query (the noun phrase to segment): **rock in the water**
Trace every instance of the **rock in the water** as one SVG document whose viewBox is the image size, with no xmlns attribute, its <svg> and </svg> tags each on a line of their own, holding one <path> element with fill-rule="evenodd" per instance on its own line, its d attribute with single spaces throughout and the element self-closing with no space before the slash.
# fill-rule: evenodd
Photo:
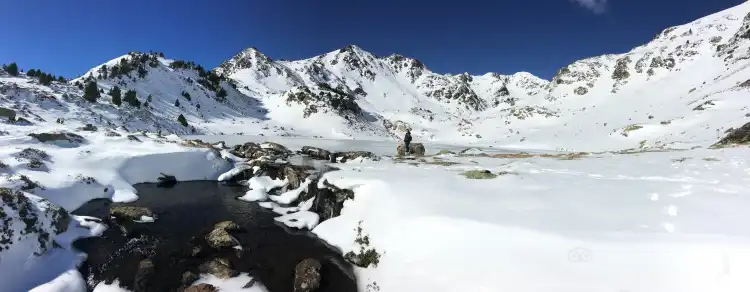
<svg viewBox="0 0 750 292">
<path fill-rule="evenodd" d="M 142 216 L 154 217 L 154 213 L 149 209 L 144 207 L 128 206 L 113 206 L 110 210 L 110 215 L 115 217 L 121 219 L 132 221 L 140 220 Z"/>
<path fill-rule="evenodd" d="M 228 260 L 221 258 L 217 258 L 200 265 L 199 269 L 202 273 L 206 273 L 211 274 L 221 279 L 226 279 L 234 277 L 239 274 L 231 268 L 231 264 Z"/>
<path fill-rule="evenodd" d="M 146 292 L 155 291 L 150 287 L 155 286 L 153 282 L 158 279 L 154 279 L 155 273 L 155 267 L 151 259 L 145 259 L 140 262 L 134 278 L 134 292 Z"/>
<path fill-rule="evenodd" d="M 321 280 L 321 274 L 320 272 L 321 266 L 320 262 L 314 259 L 309 258 L 302 261 L 296 265 L 295 269 L 294 288 L 294 292 L 311 292 L 316 290 L 319 288 Z"/>
<path fill-rule="evenodd" d="M 307 146 L 303 146 L 300 152 L 309 156 L 314 159 L 324 160 L 328 160 L 331 156 L 331 152 L 327 150 L 315 147 Z"/>
<path fill-rule="evenodd" d="M 190 285 L 199 279 L 199 277 L 196 273 L 189 271 L 188 271 L 184 273 L 183 274 L 181 278 L 181 283 L 186 286 L 188 286 Z"/>
<path fill-rule="evenodd" d="M 161 176 L 157 178 L 158 184 L 157 182 L 157 187 L 170 187 L 174 186 L 177 182 L 177 180 L 175 176 L 171 175 L 167 175 L 161 172 Z"/>
<path fill-rule="evenodd" d="M 62 141 L 79 144 L 85 141 L 83 137 L 79 135 L 73 133 L 65 132 L 55 132 L 51 133 L 34 133 L 27 135 L 34 138 L 44 143 L 45 142 Z"/>
<path fill-rule="evenodd" d="M 219 291 L 215 287 L 209 284 L 203 283 L 200 284 L 188 287 L 183 291 L 185 292 L 214 292 Z"/>
<path fill-rule="evenodd" d="M 425 154 L 425 148 L 423 144 L 421 143 L 411 143 L 409 146 L 410 150 L 408 154 L 416 156 L 424 156 Z M 399 144 L 397 148 L 397 154 L 398 156 L 402 156 L 407 155 L 406 151 L 405 146 L 404 144 Z"/>
<path fill-rule="evenodd" d="M 732 145 L 746 144 L 750 144 L 750 122 L 745 124 L 741 128 L 731 130 L 727 135 L 711 147 L 718 147 Z"/>
<path fill-rule="evenodd" d="M 210 233 L 206 235 L 206 240 L 211 247 L 216 249 L 229 248 L 239 245 L 239 243 L 228 231 L 236 231 L 241 230 L 239 226 L 233 222 L 229 221 L 225 221 L 216 224 L 213 229 Z"/>
</svg>

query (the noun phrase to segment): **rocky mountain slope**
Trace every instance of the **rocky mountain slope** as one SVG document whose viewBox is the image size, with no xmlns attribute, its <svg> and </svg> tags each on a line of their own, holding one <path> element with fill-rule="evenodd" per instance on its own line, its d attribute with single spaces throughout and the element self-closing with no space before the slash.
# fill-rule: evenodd
<svg viewBox="0 0 750 292">
<path fill-rule="evenodd" d="M 728 128 L 742 126 L 750 113 L 750 100 L 741 98 L 750 92 L 750 3 L 745 3 L 686 24 L 668 28 L 656 35 L 652 41 L 622 54 L 611 54 L 584 59 L 561 68 L 550 82 L 524 72 L 508 75 L 489 73 L 480 76 L 439 74 L 431 71 L 419 60 L 399 55 L 376 56 L 354 45 L 308 59 L 294 61 L 274 60 L 254 48 L 246 49 L 211 71 L 191 62 L 168 59 L 157 53 L 131 53 L 95 67 L 81 77 L 67 83 L 54 82 L 47 87 L 28 77 L 13 77 L 0 71 L 0 107 L 12 109 L 31 122 L 56 120 L 62 114 L 76 123 L 183 134 L 225 134 L 305 136 L 344 139 L 398 139 L 410 127 L 416 140 L 467 144 L 471 143 L 510 147 L 581 150 L 695 146 L 711 144 Z M 123 95 L 133 89 L 138 103 L 113 106 L 111 91 L 117 85 Z M 95 104 L 82 100 L 86 83 L 93 80 L 102 92 Z M 177 121 L 181 114 L 186 124 Z"/>
</svg>

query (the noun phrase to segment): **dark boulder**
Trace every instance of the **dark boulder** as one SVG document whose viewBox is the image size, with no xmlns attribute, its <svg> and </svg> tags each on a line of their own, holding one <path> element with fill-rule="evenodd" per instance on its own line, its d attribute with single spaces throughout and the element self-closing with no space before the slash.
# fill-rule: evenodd
<svg viewBox="0 0 750 292">
<path fill-rule="evenodd" d="M 321 270 L 321 263 L 317 260 L 308 258 L 302 261 L 296 265 L 295 269 L 294 288 L 294 292 L 311 292 L 316 290 L 320 287 L 321 277 L 320 268 Z"/>
</svg>

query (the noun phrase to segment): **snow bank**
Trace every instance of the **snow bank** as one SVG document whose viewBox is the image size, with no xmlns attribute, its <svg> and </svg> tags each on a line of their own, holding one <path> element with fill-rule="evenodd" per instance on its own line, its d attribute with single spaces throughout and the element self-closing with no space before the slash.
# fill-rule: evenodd
<svg viewBox="0 0 750 292">
<path fill-rule="evenodd" d="M 327 173 L 323 178 L 341 188 L 353 188 L 356 199 L 346 202 L 340 216 L 320 223 L 312 232 L 346 252 L 359 253 L 363 246 L 354 242 L 358 237 L 367 236 L 369 243 L 380 255 L 379 265 L 357 269 L 360 290 L 366 291 L 376 285 L 382 291 L 650 291 L 658 292 L 747 291 L 750 280 L 750 232 L 741 222 L 748 222 L 750 202 L 743 194 L 748 193 L 746 161 L 737 159 L 749 155 L 748 149 L 728 149 L 719 151 L 699 150 L 669 153 L 645 153 L 637 155 L 605 155 L 577 160 L 538 158 L 512 160 L 475 157 L 451 159 L 462 164 L 448 168 L 431 165 L 388 164 L 342 165 L 341 171 Z M 468 180 L 460 172 L 478 167 L 495 172 L 512 171 L 493 180 Z"/>
</svg>

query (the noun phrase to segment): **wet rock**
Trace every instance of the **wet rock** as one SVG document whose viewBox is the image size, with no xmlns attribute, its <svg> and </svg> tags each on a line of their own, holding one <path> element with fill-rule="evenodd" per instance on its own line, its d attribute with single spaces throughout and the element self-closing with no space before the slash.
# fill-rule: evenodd
<svg viewBox="0 0 750 292">
<path fill-rule="evenodd" d="M 73 133 L 65 132 L 53 132 L 49 133 L 34 133 L 27 135 L 34 138 L 44 143 L 47 142 L 54 142 L 61 141 L 79 144 L 83 143 L 85 141 L 83 137 L 79 135 Z"/>
<path fill-rule="evenodd" d="M 151 259 L 145 259 L 140 262 L 134 279 L 134 287 L 133 292 L 146 292 L 155 291 L 150 287 L 154 286 L 155 276 L 155 267 Z"/>
<path fill-rule="evenodd" d="M 183 273 L 181 279 L 181 283 L 186 286 L 188 286 L 190 285 L 199 279 L 199 276 L 195 273 L 190 271 L 186 271 L 188 272 Z"/>
<path fill-rule="evenodd" d="M 0 107 L 0 117 L 4 117 L 8 122 L 14 122 L 16 119 L 16 113 L 14 110 L 6 108 Z"/>
<path fill-rule="evenodd" d="M 303 154 L 307 155 L 314 159 L 324 160 L 328 160 L 331 156 L 331 152 L 327 150 L 320 148 L 309 146 L 303 146 L 300 152 Z"/>
<path fill-rule="evenodd" d="M 208 245 L 215 249 L 231 248 L 240 244 L 228 231 L 239 231 L 240 227 L 233 222 L 229 221 L 225 221 L 216 224 L 211 232 L 207 234 L 205 238 L 208 243 Z"/>
<path fill-rule="evenodd" d="M 320 271 L 321 267 L 320 262 L 314 259 L 309 258 L 300 262 L 295 268 L 294 288 L 294 292 L 311 292 L 316 290 L 320 287 L 321 277 Z"/>
<path fill-rule="evenodd" d="M 219 291 L 217 288 L 209 284 L 203 283 L 188 287 L 183 291 L 186 292 L 214 292 Z"/>
<path fill-rule="evenodd" d="M 132 221 L 140 220 L 142 216 L 154 217 L 154 213 L 149 209 L 144 207 L 128 206 L 113 206 L 109 212 L 110 215 L 116 218 L 125 220 Z"/>
<path fill-rule="evenodd" d="M 176 177 L 171 175 L 167 175 L 161 172 L 161 176 L 157 178 L 157 187 L 163 187 L 167 188 L 172 187 L 177 183 L 177 181 Z"/>
<path fill-rule="evenodd" d="M 313 206 L 310 210 L 318 214 L 320 218 L 320 222 L 339 216 L 346 200 L 354 198 L 354 191 L 347 189 L 341 189 L 325 181 L 322 182 L 324 188 L 317 188 L 318 182 L 314 181 L 310 186 L 307 191 L 301 194 L 295 202 L 298 203 L 308 200 L 314 197 L 315 199 Z"/>
<path fill-rule="evenodd" d="M 409 146 L 410 149 L 409 154 L 411 155 L 420 156 L 424 156 L 425 154 L 425 148 L 423 144 L 421 143 L 411 143 Z M 403 156 L 407 154 L 405 150 L 405 145 L 403 144 L 399 144 L 397 148 L 397 155 L 399 156 Z"/>
<path fill-rule="evenodd" d="M 206 273 L 211 274 L 221 279 L 228 279 L 234 277 L 239 274 L 231 268 L 231 264 L 229 260 L 222 258 L 216 258 L 212 260 L 200 265 L 199 269 L 202 273 Z"/>
</svg>

